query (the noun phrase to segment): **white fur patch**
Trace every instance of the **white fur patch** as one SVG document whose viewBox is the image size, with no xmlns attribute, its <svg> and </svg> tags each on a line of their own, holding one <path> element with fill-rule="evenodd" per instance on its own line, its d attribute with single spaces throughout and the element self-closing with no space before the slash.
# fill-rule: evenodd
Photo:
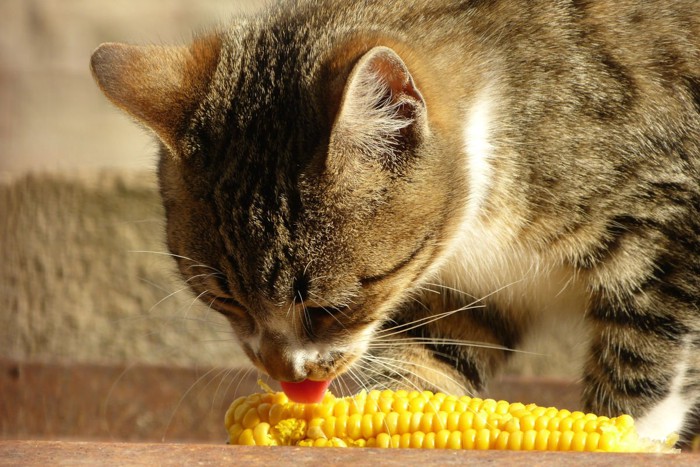
<svg viewBox="0 0 700 467">
<path fill-rule="evenodd" d="M 305 347 L 299 345 L 292 347 L 287 350 L 294 368 L 297 373 L 302 374 L 307 362 L 316 360 L 319 356 L 318 350 L 314 348 L 315 346 L 307 344 Z"/>
<path fill-rule="evenodd" d="M 464 169 L 470 185 L 464 211 L 456 215 L 461 215 L 461 224 L 436 272 L 438 281 L 446 286 L 471 294 L 475 303 L 482 299 L 506 310 L 515 310 L 546 322 L 553 316 L 568 315 L 567 320 L 581 324 L 588 301 L 584 286 L 576 277 L 573 270 L 563 265 L 555 255 L 539 254 L 534 247 L 521 240 L 520 233 L 526 222 L 515 210 L 518 203 L 509 202 L 508 193 L 499 192 L 499 186 L 507 185 L 498 182 L 493 162 L 497 156 L 498 144 L 494 142 L 494 131 L 497 127 L 495 103 L 499 97 L 488 89 L 479 95 L 467 112 L 463 133 L 465 154 Z"/>
<path fill-rule="evenodd" d="M 670 390 L 668 395 L 654 406 L 647 414 L 637 420 L 635 424 L 638 432 L 643 437 L 658 440 L 665 440 L 667 436 L 673 433 L 679 433 L 683 427 L 684 417 L 687 412 L 692 408 L 692 404 L 683 398 L 681 392 L 688 367 L 688 348 L 687 345 L 676 368 L 676 375 L 672 381 Z"/>
<path fill-rule="evenodd" d="M 365 327 L 362 332 L 344 345 L 331 344 L 322 342 L 309 342 L 300 338 L 302 324 L 295 321 L 293 314 L 279 313 L 281 314 L 271 314 L 266 321 L 265 326 L 269 330 L 282 335 L 286 338 L 285 343 L 279 348 L 284 352 L 284 356 L 291 362 L 297 374 L 303 374 L 307 363 L 311 362 L 326 361 L 330 359 L 331 351 L 347 353 L 353 355 L 362 355 L 368 348 L 372 335 L 378 324 Z M 262 337 L 263 333 L 259 332 L 254 336 L 249 338 L 247 342 L 255 354 L 259 354 L 262 348 L 270 343 L 264 341 Z"/>
<path fill-rule="evenodd" d="M 492 165 L 497 151 L 493 131 L 496 125 L 494 104 L 499 98 L 488 88 L 479 94 L 468 111 L 463 132 L 465 157 L 464 169 L 470 184 L 465 209 L 461 214 L 462 223 L 441 265 L 439 275 L 445 285 L 474 294 L 477 300 L 486 297 L 509 308 L 516 308 L 537 314 L 573 312 L 582 317 L 586 303 L 586 295 L 570 269 L 560 265 L 553 256 L 545 257 L 536 253 L 531 246 L 523 243 L 517 236 L 525 221 L 520 219 L 508 199 L 508 194 L 497 192 L 498 183 L 494 183 L 497 176 Z M 486 204 L 490 204 L 487 219 L 484 208 Z"/>
<path fill-rule="evenodd" d="M 468 178 L 469 182 L 468 217 L 473 219 L 477 216 L 487 196 L 492 176 L 492 168 L 489 162 L 493 151 L 493 146 L 490 140 L 491 114 L 491 101 L 488 93 L 483 93 L 469 113 L 467 123 L 464 130 L 465 150 L 468 157 Z"/>
</svg>

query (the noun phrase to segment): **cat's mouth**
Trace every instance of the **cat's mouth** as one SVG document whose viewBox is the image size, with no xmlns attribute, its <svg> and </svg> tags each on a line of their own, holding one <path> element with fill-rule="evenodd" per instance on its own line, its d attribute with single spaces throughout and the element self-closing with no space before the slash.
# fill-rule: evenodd
<svg viewBox="0 0 700 467">
<path fill-rule="evenodd" d="M 307 379 L 300 382 L 287 382 L 281 381 L 280 386 L 289 399 L 295 402 L 304 403 L 316 403 L 321 402 L 332 380 L 318 381 Z"/>
<path fill-rule="evenodd" d="M 326 384 L 324 390 L 332 381 L 345 372 L 362 354 L 362 349 L 354 349 L 350 351 L 326 350 L 320 352 L 309 345 L 304 348 L 299 347 L 293 350 L 281 348 L 274 345 L 263 346 L 257 351 L 248 343 L 244 342 L 242 347 L 252 363 L 260 370 L 279 382 L 283 387 L 296 388 L 314 388 L 322 383 Z"/>
</svg>

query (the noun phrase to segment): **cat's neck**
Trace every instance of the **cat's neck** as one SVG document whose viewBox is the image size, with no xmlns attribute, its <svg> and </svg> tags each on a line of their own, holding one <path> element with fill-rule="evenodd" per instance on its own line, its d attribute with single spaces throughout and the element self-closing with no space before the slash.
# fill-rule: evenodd
<svg viewBox="0 0 700 467">
<path fill-rule="evenodd" d="M 538 234 L 531 232 L 544 229 L 542 225 L 533 226 L 527 203 L 519 190 L 520 168 L 517 163 L 517 147 L 508 137 L 507 102 L 496 81 L 482 87 L 465 109 L 462 129 L 464 169 L 468 183 L 467 197 L 459 214 L 460 220 L 441 261 L 432 272 L 440 283 L 457 290 L 468 291 L 477 298 L 487 297 L 509 307 L 514 305 L 536 312 L 547 312 L 547 310 L 581 312 L 587 304 L 587 295 L 581 281 L 563 259 L 560 252 L 532 243 Z"/>
</svg>

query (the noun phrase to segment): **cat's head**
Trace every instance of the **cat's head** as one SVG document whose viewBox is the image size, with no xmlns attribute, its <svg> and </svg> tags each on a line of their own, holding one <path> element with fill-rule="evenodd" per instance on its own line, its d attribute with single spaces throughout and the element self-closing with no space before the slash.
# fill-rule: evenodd
<svg viewBox="0 0 700 467">
<path fill-rule="evenodd" d="M 167 242 L 187 283 L 205 304 L 227 315 L 243 347 L 254 364 L 277 380 L 329 379 L 341 373 L 366 350 L 374 332 L 391 317 L 391 312 L 438 263 L 454 230 L 465 189 L 458 143 L 447 139 L 446 118 L 440 115 L 439 92 L 420 76 L 420 65 L 396 43 L 353 40 L 325 48 L 280 31 L 240 27 L 235 31 L 198 38 L 188 47 L 133 46 L 107 43 L 96 50 L 91 63 L 94 76 L 105 94 L 116 104 L 155 132 L 162 144 L 159 177 L 167 218 Z"/>
</svg>

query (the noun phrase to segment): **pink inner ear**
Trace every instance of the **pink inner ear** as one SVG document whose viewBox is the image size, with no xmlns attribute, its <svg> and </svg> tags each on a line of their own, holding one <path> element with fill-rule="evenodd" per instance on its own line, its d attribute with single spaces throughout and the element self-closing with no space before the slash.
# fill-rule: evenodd
<svg viewBox="0 0 700 467">
<path fill-rule="evenodd" d="M 313 381 L 308 379 L 297 383 L 280 381 L 280 385 L 288 398 L 294 402 L 303 403 L 316 403 L 321 402 L 332 380 L 320 381 Z"/>
<path fill-rule="evenodd" d="M 415 85 L 412 77 L 406 66 L 394 52 L 389 50 L 384 50 L 376 53 L 369 65 L 373 71 L 378 74 L 390 88 L 394 99 L 400 96 L 408 96 L 423 104 L 423 97 Z"/>
</svg>

